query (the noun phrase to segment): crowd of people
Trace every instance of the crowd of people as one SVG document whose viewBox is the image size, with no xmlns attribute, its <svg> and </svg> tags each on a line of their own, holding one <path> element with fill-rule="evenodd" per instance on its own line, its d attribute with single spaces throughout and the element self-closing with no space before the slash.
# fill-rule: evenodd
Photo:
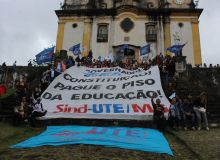
<svg viewBox="0 0 220 160">
<path fill-rule="evenodd" d="M 168 119 L 166 119 L 164 115 L 165 111 L 164 107 L 160 103 L 160 99 L 156 99 L 156 105 L 153 100 L 156 93 L 153 94 L 151 101 L 152 105 L 154 109 L 154 120 L 157 125 L 158 129 L 160 132 L 164 132 L 165 127 L 166 129 L 167 121 L 170 128 L 179 131 L 181 130 L 180 123 L 181 122 L 182 122 L 182 126 L 184 131 L 188 131 L 186 123 L 186 119 L 189 118 L 191 121 L 191 129 L 195 131 L 196 130 L 195 125 L 195 117 L 196 115 L 198 126 L 198 130 L 201 130 L 202 125 L 201 124 L 201 116 L 203 119 L 203 121 L 205 125 L 205 128 L 208 132 L 209 128 L 208 123 L 207 116 L 209 113 L 206 106 L 207 106 L 207 101 L 208 93 L 204 92 L 193 100 L 193 98 L 191 94 L 186 95 L 182 100 L 178 97 L 177 90 L 176 91 L 177 85 L 177 81 L 175 85 L 175 86 L 171 83 L 168 84 L 168 90 L 172 95 L 175 94 L 175 96 L 174 97 L 170 99 L 171 103 L 169 107 Z"/>
<path fill-rule="evenodd" d="M 20 123 L 22 119 L 25 119 L 25 122 L 29 122 L 31 127 L 34 128 L 35 128 L 35 118 L 44 116 L 47 112 L 47 111 L 44 106 L 41 102 L 41 98 L 42 88 L 41 83 L 40 83 L 30 92 L 29 96 L 28 93 L 29 88 L 27 83 L 26 82 L 26 77 L 24 76 L 22 80 L 23 81 L 18 81 L 16 84 L 16 92 L 15 97 L 16 97 L 14 110 L 13 125 L 16 126 Z M 29 107 L 32 108 L 33 108 L 33 110 L 30 116 L 28 115 Z M 25 98 L 28 97 L 28 99 Z"/>
</svg>

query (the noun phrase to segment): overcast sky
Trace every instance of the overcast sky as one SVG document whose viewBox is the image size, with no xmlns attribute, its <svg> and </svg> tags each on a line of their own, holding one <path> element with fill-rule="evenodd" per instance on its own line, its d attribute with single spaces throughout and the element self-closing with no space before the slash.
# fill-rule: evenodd
<svg viewBox="0 0 220 160">
<path fill-rule="evenodd" d="M 12 65 L 15 60 L 17 60 L 17 65 L 27 65 L 29 59 L 34 59 L 36 54 L 40 52 L 46 47 L 51 47 L 52 45 L 56 45 L 56 40 L 58 25 L 58 19 L 54 11 L 60 9 L 60 2 L 63 2 L 63 0 L 0 0 L 0 66 L 4 61 L 8 66 Z M 205 8 L 200 18 L 200 25 L 199 23 L 200 31 L 201 45 L 202 55 L 202 59 L 203 63 L 212 64 L 220 63 L 220 52 L 218 47 L 220 40 L 220 32 L 219 28 L 220 24 L 219 18 L 220 14 L 219 9 L 220 4 L 220 0 L 215 0 L 212 2 L 209 0 L 200 0 L 199 4 L 199 8 Z"/>
</svg>

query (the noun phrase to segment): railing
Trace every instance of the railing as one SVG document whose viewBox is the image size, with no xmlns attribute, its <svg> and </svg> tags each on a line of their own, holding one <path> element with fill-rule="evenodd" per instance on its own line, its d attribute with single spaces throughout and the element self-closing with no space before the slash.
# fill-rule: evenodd
<svg viewBox="0 0 220 160">
<path fill-rule="evenodd" d="M 157 41 L 157 35 L 155 34 L 146 34 L 146 41 L 150 42 L 154 42 Z"/>
<path fill-rule="evenodd" d="M 98 34 L 97 37 L 97 42 L 108 42 L 108 34 Z"/>
</svg>

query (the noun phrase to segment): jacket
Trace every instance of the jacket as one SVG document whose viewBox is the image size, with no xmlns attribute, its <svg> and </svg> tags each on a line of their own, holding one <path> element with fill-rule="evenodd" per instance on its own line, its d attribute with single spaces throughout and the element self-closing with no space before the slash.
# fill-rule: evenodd
<svg viewBox="0 0 220 160">
<path fill-rule="evenodd" d="M 175 108 L 175 115 L 179 118 L 177 119 L 181 120 L 181 117 L 179 108 L 178 103 L 176 103 L 174 104 Z M 169 114 L 171 115 L 171 110 L 169 110 Z M 170 108 L 172 105 L 171 103 Z"/>
</svg>

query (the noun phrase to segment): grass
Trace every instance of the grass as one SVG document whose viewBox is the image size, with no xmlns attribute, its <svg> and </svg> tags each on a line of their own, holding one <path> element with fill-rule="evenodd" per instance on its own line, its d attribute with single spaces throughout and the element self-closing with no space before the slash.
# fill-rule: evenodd
<svg viewBox="0 0 220 160">
<path fill-rule="evenodd" d="M 7 98 L 9 96 L 16 92 L 16 89 L 7 89 L 5 94 L 3 94 L 1 95 L 1 99 Z"/>
<path fill-rule="evenodd" d="M 209 160 L 219 159 L 220 155 L 220 150 L 219 152 L 220 144 L 220 128 L 211 128 L 210 131 L 206 131 L 203 127 L 201 131 L 196 131 L 178 132 L 174 133 L 176 134 L 182 139 L 192 148 L 204 159 Z"/>
<path fill-rule="evenodd" d="M 79 160 L 83 159 L 88 160 L 144 160 L 163 160 L 178 159 L 176 160 L 183 159 L 188 159 L 192 160 L 197 159 L 193 152 L 192 152 L 174 136 L 169 134 L 165 134 L 166 139 L 167 139 L 174 154 L 174 158 L 169 155 L 149 152 L 136 150 L 122 149 L 118 148 L 88 145 L 81 144 L 77 145 L 55 146 L 45 146 L 34 148 L 25 148 L 9 149 L 8 147 L 16 144 L 26 140 L 34 136 L 36 136 L 42 133 L 46 130 L 46 126 L 39 131 L 36 131 L 32 129 L 25 126 L 13 127 L 11 125 L 4 123 L 0 123 L 0 160 L 16 159 L 29 160 L 40 159 L 44 160 L 49 159 L 58 160 L 62 159 L 69 160 Z"/>
</svg>

